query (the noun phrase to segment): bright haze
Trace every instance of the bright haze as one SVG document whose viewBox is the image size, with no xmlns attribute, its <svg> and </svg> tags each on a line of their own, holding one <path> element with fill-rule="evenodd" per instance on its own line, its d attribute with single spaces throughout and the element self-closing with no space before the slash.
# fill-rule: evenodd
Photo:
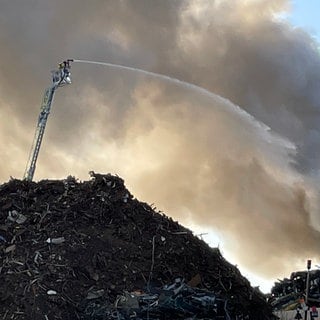
<svg viewBox="0 0 320 320">
<path fill-rule="evenodd" d="M 316 41 L 304 31 L 280 19 L 290 11 L 290 2 L 282 0 L 134 0 L 109 1 L 59 0 L 3 0 L 0 5 L 0 150 L 1 154 L 0 181 L 5 182 L 11 177 L 22 178 L 30 149 L 44 89 L 50 85 L 50 70 L 63 60 L 69 58 L 108 62 L 142 69 L 167 76 L 162 77 L 100 65 L 72 63 L 72 85 L 57 90 L 37 165 L 35 180 L 73 176 L 88 180 L 88 170 L 121 175 L 132 193 L 140 200 L 155 204 L 157 208 L 180 222 L 209 228 L 223 237 L 223 250 L 233 256 L 239 265 L 265 279 L 275 279 L 303 267 L 306 259 L 319 259 L 320 235 L 319 191 L 320 141 L 320 60 Z"/>
</svg>

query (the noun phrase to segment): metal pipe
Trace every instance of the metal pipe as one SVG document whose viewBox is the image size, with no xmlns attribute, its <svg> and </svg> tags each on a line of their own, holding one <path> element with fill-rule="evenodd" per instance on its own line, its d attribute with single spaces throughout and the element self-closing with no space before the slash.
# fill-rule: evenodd
<svg viewBox="0 0 320 320">
<path fill-rule="evenodd" d="M 307 260 L 307 270 L 306 285 L 306 289 L 305 302 L 306 306 L 305 315 L 305 320 L 307 320 L 308 316 L 308 301 L 309 295 L 310 279 L 310 274 L 311 264 L 311 260 Z"/>
</svg>

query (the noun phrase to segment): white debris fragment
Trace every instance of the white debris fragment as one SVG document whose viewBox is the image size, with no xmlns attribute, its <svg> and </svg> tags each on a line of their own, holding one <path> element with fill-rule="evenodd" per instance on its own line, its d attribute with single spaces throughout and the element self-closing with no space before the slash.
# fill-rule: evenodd
<svg viewBox="0 0 320 320">
<path fill-rule="evenodd" d="M 47 243 L 52 244 L 60 244 L 64 242 L 65 242 L 65 238 L 64 237 L 61 237 L 57 238 L 48 238 L 46 241 Z"/>
<path fill-rule="evenodd" d="M 57 292 L 54 290 L 48 290 L 47 293 L 49 295 L 57 295 Z"/>
</svg>

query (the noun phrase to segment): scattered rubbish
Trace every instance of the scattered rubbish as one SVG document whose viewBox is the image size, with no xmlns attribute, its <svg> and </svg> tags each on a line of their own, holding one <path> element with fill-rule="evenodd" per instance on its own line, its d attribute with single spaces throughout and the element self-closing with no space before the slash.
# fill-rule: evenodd
<svg viewBox="0 0 320 320">
<path fill-rule="evenodd" d="M 27 219 L 27 217 L 20 213 L 19 213 L 15 210 L 11 211 L 9 211 L 7 219 L 13 222 L 15 222 L 19 224 L 23 224 Z"/>
<path fill-rule="evenodd" d="M 0 319 L 16 319 L 20 320 L 39 319 L 87 319 L 135 319 L 187 319 L 266 320 L 273 319 L 272 310 L 264 295 L 250 286 L 249 281 L 241 275 L 237 267 L 227 262 L 217 248 L 211 248 L 189 230 L 150 206 L 135 199 L 126 188 L 122 179 L 116 176 L 92 173 L 90 181 L 80 182 L 72 177 L 62 180 L 45 180 L 38 182 L 22 181 L 13 179 L 0 186 L 0 228 L 1 232 L 0 245 Z"/>
<path fill-rule="evenodd" d="M 64 242 L 65 240 L 65 238 L 64 237 L 61 237 L 57 238 L 48 238 L 46 241 L 47 243 L 52 244 L 60 244 Z"/>
<path fill-rule="evenodd" d="M 39 265 L 40 260 L 42 260 L 42 256 L 40 252 L 38 251 L 35 252 L 34 263 L 37 265 Z"/>
<path fill-rule="evenodd" d="M 125 291 L 123 295 L 118 296 L 115 303 L 115 306 L 118 308 L 127 309 L 125 310 L 134 309 L 139 309 L 139 296 L 134 293 L 130 293 L 126 291 Z"/>
<path fill-rule="evenodd" d="M 92 299 L 96 299 L 103 296 L 103 295 L 105 291 L 102 289 L 98 290 L 90 290 L 87 295 L 86 299 L 90 300 Z"/>
<path fill-rule="evenodd" d="M 57 292 L 53 290 L 48 290 L 47 293 L 49 295 L 57 295 Z"/>
<path fill-rule="evenodd" d="M 166 285 L 161 288 L 152 288 L 156 293 L 151 292 L 147 293 L 140 291 L 130 292 L 126 291 L 117 297 L 114 304 L 110 304 L 103 302 L 98 304 L 95 302 L 87 305 L 84 319 L 90 320 L 107 319 L 113 319 L 113 315 L 117 315 L 117 319 L 148 319 L 152 320 L 163 319 L 231 319 L 228 310 L 228 303 L 227 299 L 221 299 L 213 292 L 203 289 L 193 288 L 187 285 L 181 279 L 172 285 Z M 179 288 L 179 292 L 174 292 L 177 285 Z"/>
<path fill-rule="evenodd" d="M 16 245 L 14 244 L 12 245 L 11 245 L 6 248 L 5 248 L 4 252 L 5 250 L 5 253 L 8 253 L 14 251 L 16 249 Z"/>
<path fill-rule="evenodd" d="M 188 285 L 192 287 L 198 287 L 201 283 L 201 278 L 200 274 L 196 274 L 193 278 L 189 280 Z"/>
</svg>

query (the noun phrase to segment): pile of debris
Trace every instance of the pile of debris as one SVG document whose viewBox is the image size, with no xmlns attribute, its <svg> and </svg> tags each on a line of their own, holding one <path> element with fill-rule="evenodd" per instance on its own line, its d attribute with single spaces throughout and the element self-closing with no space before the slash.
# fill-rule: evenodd
<svg viewBox="0 0 320 320">
<path fill-rule="evenodd" d="M 124 294 L 118 296 L 114 305 L 106 303 L 100 303 L 96 301 L 88 302 L 84 312 L 87 320 L 96 319 L 143 319 L 159 319 L 163 318 L 174 319 L 231 319 L 227 307 L 227 300 L 217 298 L 216 294 L 203 289 L 193 288 L 185 284 L 182 278 L 177 278 L 175 282 L 169 286 L 165 286 L 161 289 L 154 289 L 149 293 L 142 293 L 141 291 L 131 292 L 124 292 Z"/>
<path fill-rule="evenodd" d="M 304 300 L 306 291 L 307 283 L 307 271 L 298 271 L 291 274 L 290 278 L 285 278 L 276 282 L 271 290 L 271 296 L 269 300 L 270 303 L 275 310 L 294 310 L 301 304 L 301 300 Z M 320 307 L 320 270 L 310 270 L 309 273 L 309 287 L 308 300 L 309 304 L 315 307 Z"/>
<path fill-rule="evenodd" d="M 61 181 L 26 182 L 14 179 L 0 186 L 0 319 L 132 319 L 207 319 L 244 319 L 265 320 L 273 318 L 271 310 L 260 291 L 252 288 L 236 267 L 227 262 L 217 249 L 213 249 L 181 225 L 133 197 L 126 188 L 122 179 L 116 176 L 92 173 L 91 181 L 78 182 L 73 176 Z"/>
</svg>

